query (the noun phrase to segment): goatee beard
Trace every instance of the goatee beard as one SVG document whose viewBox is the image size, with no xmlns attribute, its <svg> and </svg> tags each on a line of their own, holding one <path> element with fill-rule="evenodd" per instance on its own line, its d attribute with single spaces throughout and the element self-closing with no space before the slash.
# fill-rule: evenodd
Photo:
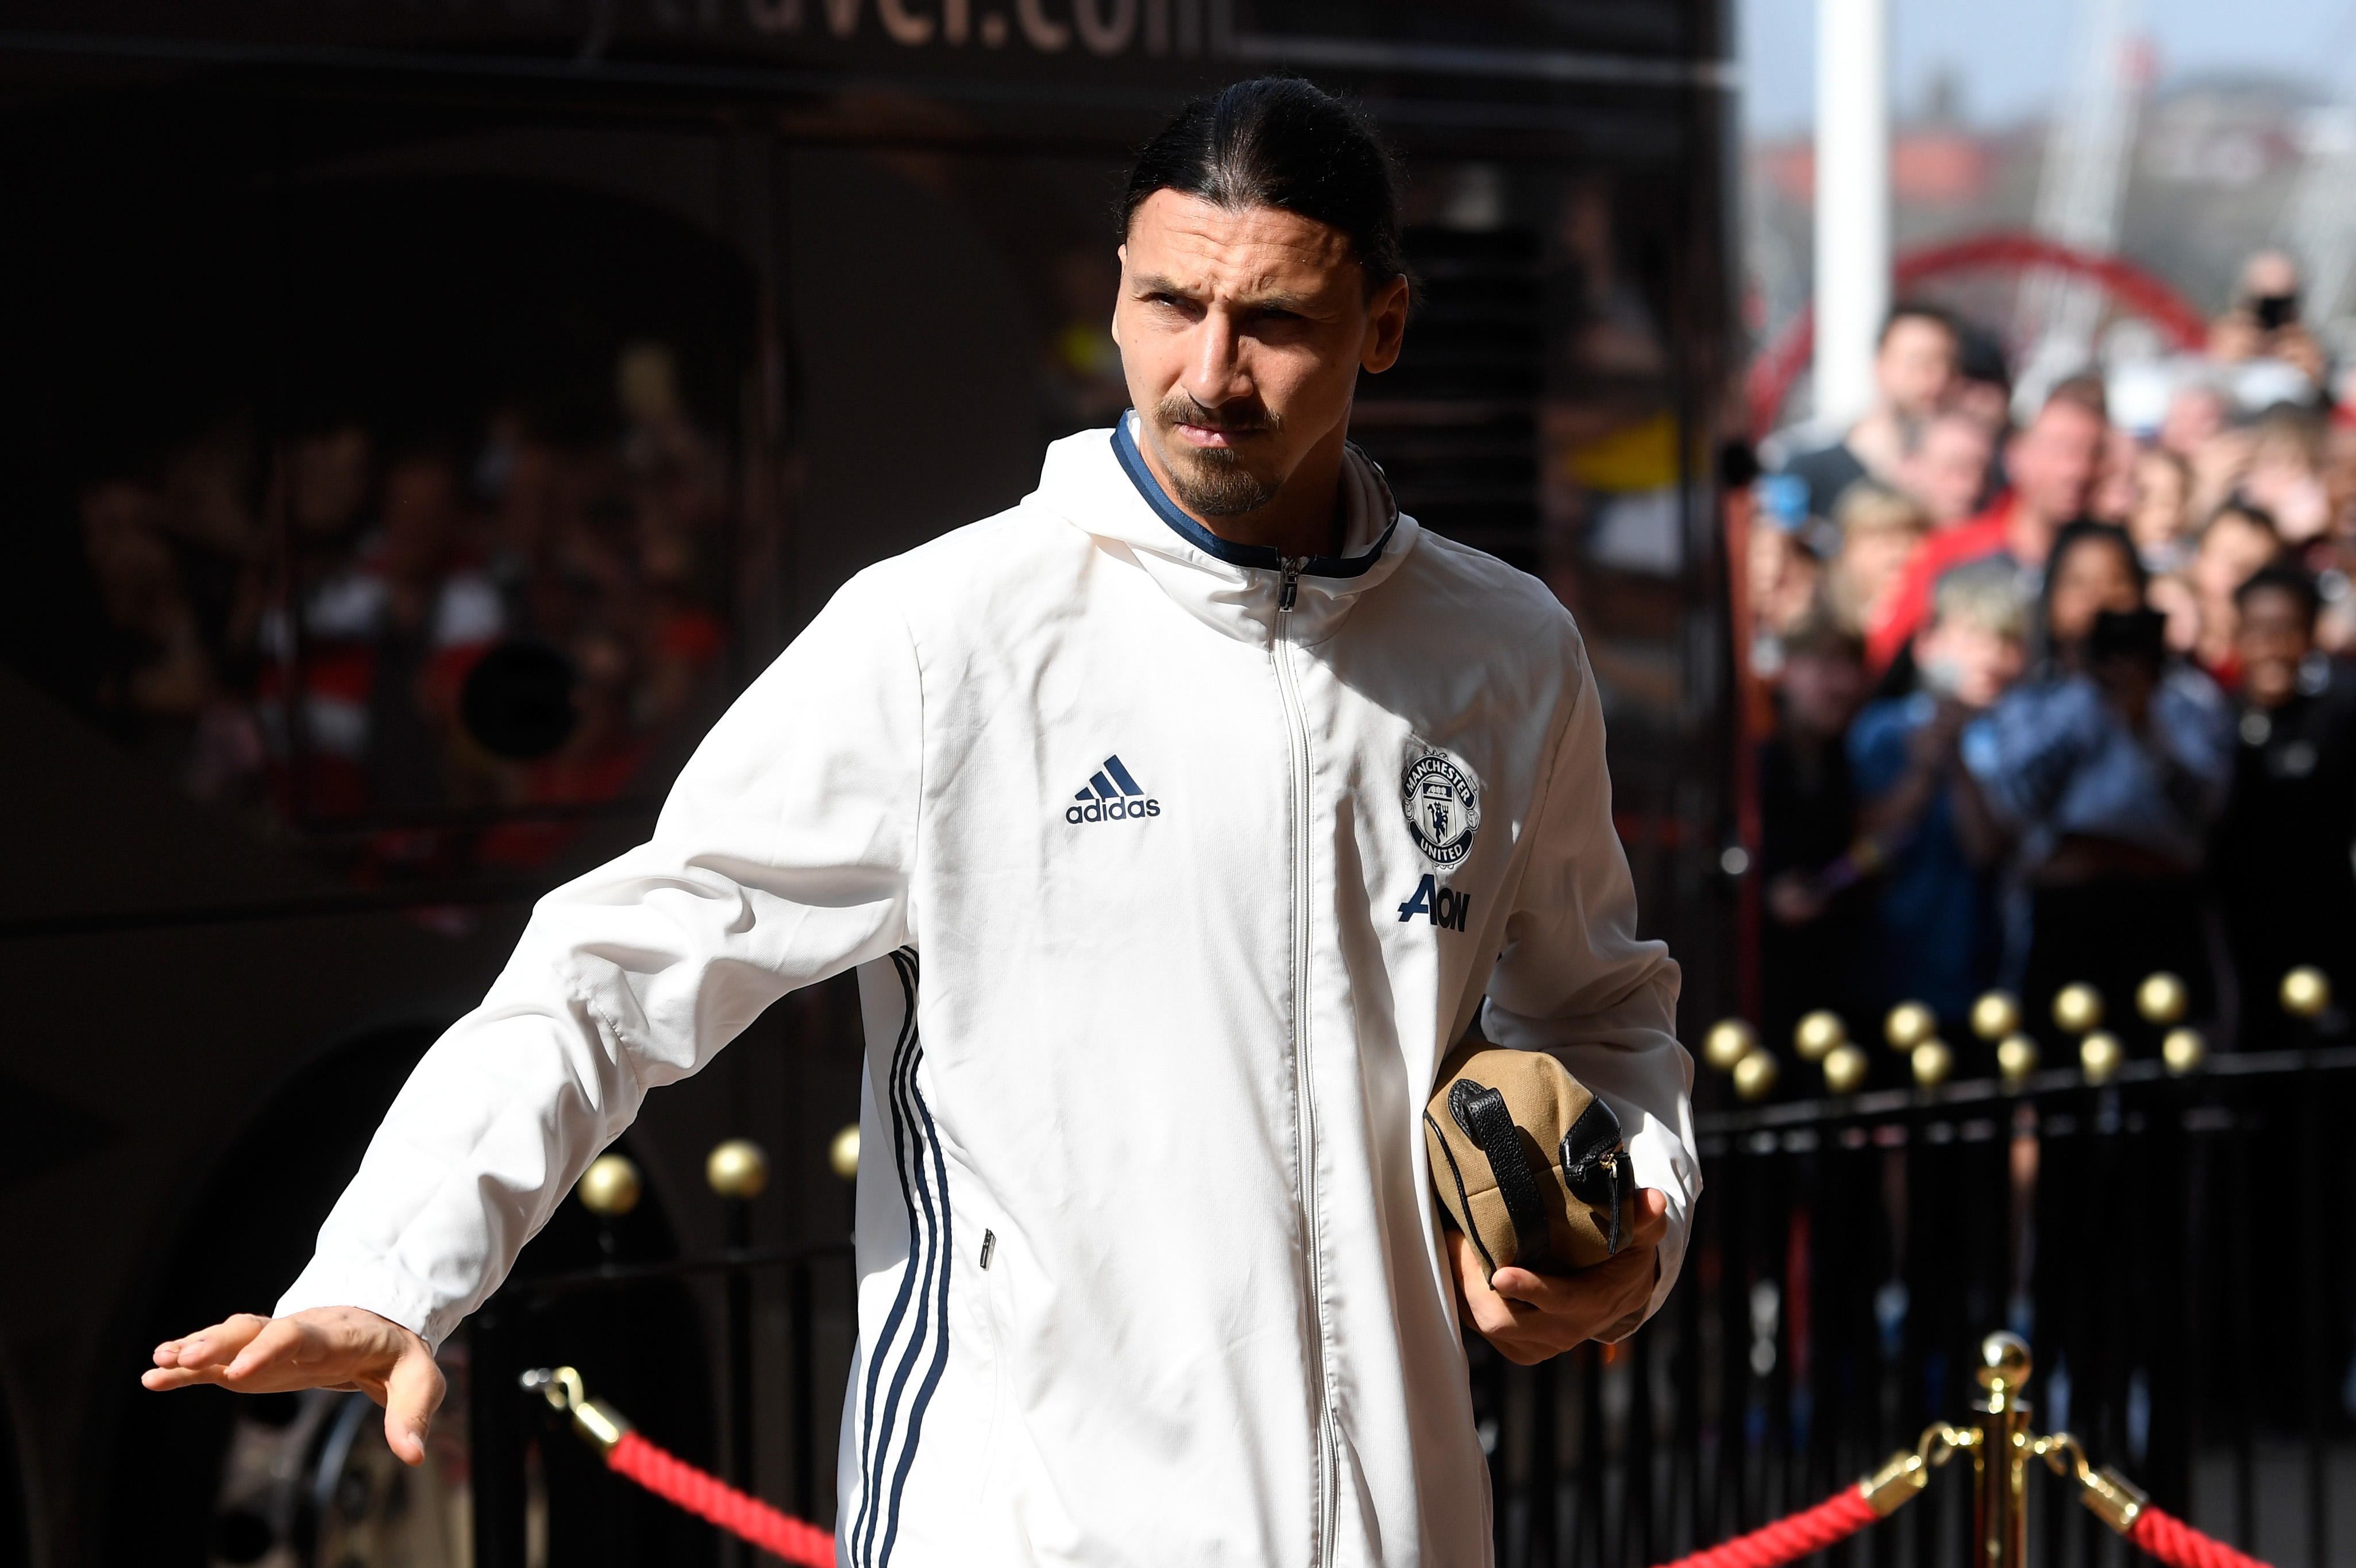
<svg viewBox="0 0 2356 1568">
<path fill-rule="evenodd" d="M 1163 454 L 1176 499 L 1190 512 L 1205 517 L 1234 517 L 1258 511 L 1274 499 L 1276 487 L 1243 466 L 1239 453 L 1231 448 L 1197 448 L 1164 441 Z M 1182 391 L 1174 392 L 1158 406 L 1155 415 L 1163 432 L 1183 422 L 1205 429 L 1280 432 L 1280 421 L 1264 411 L 1250 418 L 1223 417 Z"/>
</svg>

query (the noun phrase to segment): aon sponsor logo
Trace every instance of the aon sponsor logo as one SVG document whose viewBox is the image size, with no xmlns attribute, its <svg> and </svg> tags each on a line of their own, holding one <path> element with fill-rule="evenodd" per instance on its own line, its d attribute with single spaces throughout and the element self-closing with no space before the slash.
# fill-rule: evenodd
<svg viewBox="0 0 2356 1568">
<path fill-rule="evenodd" d="M 1398 906 L 1398 920 L 1405 923 L 1422 914 L 1435 927 L 1461 932 L 1466 930 L 1472 896 L 1437 885 L 1435 875 L 1425 874 L 1409 900 Z"/>
<path fill-rule="evenodd" d="M 1108 822 L 1141 821 L 1162 815 L 1160 800 L 1149 796 L 1116 754 L 1108 757 L 1074 797 L 1074 803 L 1065 809 L 1066 821 L 1074 825 Z"/>
</svg>

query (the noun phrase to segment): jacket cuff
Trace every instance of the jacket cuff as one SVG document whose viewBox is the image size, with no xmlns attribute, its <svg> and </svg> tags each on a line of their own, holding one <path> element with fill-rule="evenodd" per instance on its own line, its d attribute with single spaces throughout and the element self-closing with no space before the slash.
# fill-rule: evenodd
<svg viewBox="0 0 2356 1568">
<path fill-rule="evenodd" d="M 1642 1135 L 1631 1143 L 1631 1157 L 1637 1186 L 1660 1190 L 1667 1200 L 1666 1231 L 1657 1248 L 1658 1267 L 1654 1287 L 1643 1307 L 1617 1323 L 1599 1338 L 1612 1343 L 1626 1338 L 1663 1307 L 1680 1275 L 1689 1237 L 1693 1208 L 1699 1196 L 1700 1180 L 1680 1142 L 1670 1136 L 1662 1139 L 1672 1146 L 1665 1151 L 1655 1138 Z"/>
<path fill-rule="evenodd" d="M 283 1317 L 305 1310 L 331 1307 L 348 1307 L 369 1311 L 419 1334 L 435 1351 L 461 1319 L 456 1314 L 438 1309 L 428 1293 L 416 1283 L 380 1261 L 343 1266 L 316 1256 L 276 1303 L 273 1316 Z"/>
</svg>

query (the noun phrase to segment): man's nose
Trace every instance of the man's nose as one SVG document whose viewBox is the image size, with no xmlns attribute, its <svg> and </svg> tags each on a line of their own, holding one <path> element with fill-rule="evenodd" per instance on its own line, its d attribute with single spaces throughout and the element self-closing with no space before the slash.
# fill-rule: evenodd
<svg viewBox="0 0 2356 1568">
<path fill-rule="evenodd" d="M 1206 313 L 1195 334 L 1183 378 L 1184 388 L 1201 405 L 1215 409 L 1251 391 L 1251 381 L 1244 362 L 1243 339 L 1233 320 L 1224 312 L 1214 310 Z"/>
</svg>

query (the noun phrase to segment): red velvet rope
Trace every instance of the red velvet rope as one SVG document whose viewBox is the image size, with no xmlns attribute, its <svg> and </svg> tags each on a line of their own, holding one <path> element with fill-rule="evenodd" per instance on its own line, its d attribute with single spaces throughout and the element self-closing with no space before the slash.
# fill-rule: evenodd
<svg viewBox="0 0 2356 1568">
<path fill-rule="evenodd" d="M 2198 1531 L 2164 1511 L 2147 1504 L 2137 1514 L 2126 1538 L 2143 1551 L 2175 1568 L 2267 1568 L 2266 1564 Z"/>
<path fill-rule="evenodd" d="M 1851 1485 L 1815 1507 L 1665 1566 L 1668 1568 L 1772 1568 L 1820 1551 L 1876 1522 L 1879 1517 L 1858 1487 Z"/>
<path fill-rule="evenodd" d="M 711 1475 L 682 1461 L 633 1432 L 626 1432 L 606 1458 L 610 1467 L 658 1495 L 782 1559 L 807 1568 L 834 1568 L 836 1554 L 833 1536 L 730 1487 Z"/>
<path fill-rule="evenodd" d="M 610 1467 L 666 1499 L 801 1568 L 833 1568 L 836 1557 L 833 1536 L 726 1485 L 629 1431 L 606 1457 Z M 1860 1487 L 1851 1486 L 1815 1507 L 1669 1564 L 1665 1568 L 1773 1568 L 1824 1550 L 1878 1520 Z M 2266 1564 L 2189 1526 L 2163 1510 L 2146 1505 L 2127 1534 L 2131 1543 L 2173 1568 L 2269 1568 Z"/>
<path fill-rule="evenodd" d="M 836 1559 L 833 1536 L 741 1492 L 629 1431 L 606 1457 L 609 1467 L 662 1498 L 801 1568 L 833 1568 Z M 1825 1549 L 1876 1521 L 1878 1517 L 1858 1487 L 1851 1486 L 1809 1509 L 1673 1563 L 1666 1568 L 1772 1568 Z M 2145 1548 L 2182 1568 L 2265 1568 L 2148 1509 L 2142 1520 L 2158 1520 L 2222 1555 L 2173 1557 L 2149 1545 Z"/>
</svg>

